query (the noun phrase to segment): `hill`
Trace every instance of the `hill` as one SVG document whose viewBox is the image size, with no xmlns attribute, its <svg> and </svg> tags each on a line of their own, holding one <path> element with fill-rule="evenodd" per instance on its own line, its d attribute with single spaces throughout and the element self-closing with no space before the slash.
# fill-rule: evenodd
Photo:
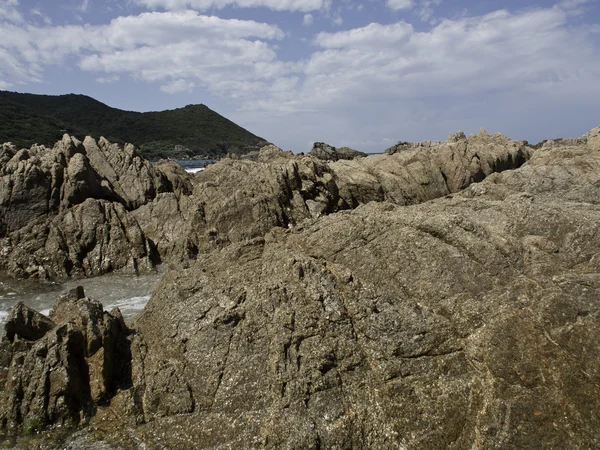
<svg viewBox="0 0 600 450">
<path fill-rule="evenodd" d="M 106 105 L 88 96 L 71 94 L 58 96 L 27 94 L 0 91 L 0 142 L 11 142 L 20 147 L 29 147 L 35 143 L 51 146 L 66 132 L 79 137 L 90 135 L 96 138 L 103 136 L 112 141 L 121 142 L 130 142 L 136 145 L 147 159 L 173 158 L 182 159 L 219 157 L 228 153 L 243 154 L 256 149 L 263 145 L 266 141 L 241 127 L 202 104 L 171 110 L 144 113 L 120 110 Z"/>
</svg>

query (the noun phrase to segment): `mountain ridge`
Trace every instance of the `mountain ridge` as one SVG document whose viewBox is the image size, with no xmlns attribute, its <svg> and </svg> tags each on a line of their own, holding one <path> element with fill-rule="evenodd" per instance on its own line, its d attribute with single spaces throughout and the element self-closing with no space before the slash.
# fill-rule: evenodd
<svg viewBox="0 0 600 450">
<path fill-rule="evenodd" d="M 0 90 L 0 141 L 12 143 L 20 147 L 29 147 L 34 144 L 53 145 L 65 132 L 82 138 L 88 135 L 97 138 L 102 136 L 112 141 L 134 143 L 144 157 L 152 160 L 165 159 L 192 159 L 217 158 L 229 154 L 242 154 L 259 149 L 266 141 L 202 104 L 189 104 L 184 107 L 171 110 L 143 112 L 127 111 L 109 106 L 89 96 L 81 94 L 49 95 L 27 94 Z"/>
</svg>

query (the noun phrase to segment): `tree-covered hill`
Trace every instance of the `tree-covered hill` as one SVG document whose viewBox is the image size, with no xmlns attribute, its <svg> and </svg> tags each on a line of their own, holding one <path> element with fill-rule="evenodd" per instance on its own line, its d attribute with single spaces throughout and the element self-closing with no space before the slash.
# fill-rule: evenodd
<svg viewBox="0 0 600 450">
<path fill-rule="evenodd" d="M 140 113 L 112 108 L 88 96 L 71 94 L 58 96 L 28 94 L 0 91 L 0 143 L 9 141 L 21 147 L 28 147 L 35 143 L 51 146 L 67 132 L 81 138 L 88 134 L 98 139 L 101 135 L 114 142 L 130 142 L 136 145 L 144 156 L 150 159 L 169 158 L 219 157 L 229 153 L 243 154 L 259 148 L 265 141 L 203 105 L 191 105 L 174 110 Z"/>
</svg>

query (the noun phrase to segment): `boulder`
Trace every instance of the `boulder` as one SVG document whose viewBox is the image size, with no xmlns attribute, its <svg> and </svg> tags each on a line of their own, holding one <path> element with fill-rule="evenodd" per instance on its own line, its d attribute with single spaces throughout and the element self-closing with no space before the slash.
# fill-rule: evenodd
<svg viewBox="0 0 600 450">
<path fill-rule="evenodd" d="M 3 388 L 0 398 L 0 428 L 6 432 L 31 432 L 55 425 L 78 425 L 89 420 L 98 405 L 108 400 L 119 387 L 130 387 L 131 379 L 129 346 L 127 340 L 129 332 L 118 310 L 108 313 L 103 311 L 102 304 L 92 299 L 86 298 L 82 288 L 78 287 L 57 299 L 50 319 L 20 304 L 16 305 L 11 311 L 3 340 L 0 344 L 0 361 L 3 367 L 0 373 L 0 383 Z"/>
<path fill-rule="evenodd" d="M 313 156 L 316 158 L 327 161 L 350 160 L 360 157 L 364 157 L 368 156 L 367 154 L 347 147 L 336 148 L 321 142 L 315 142 L 309 155 Z"/>
</svg>

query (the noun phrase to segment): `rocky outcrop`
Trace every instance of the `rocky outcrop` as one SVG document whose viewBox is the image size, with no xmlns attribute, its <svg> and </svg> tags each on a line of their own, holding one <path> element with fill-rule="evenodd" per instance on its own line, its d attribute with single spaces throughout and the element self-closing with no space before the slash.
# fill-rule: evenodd
<svg viewBox="0 0 600 450">
<path fill-rule="evenodd" d="M 481 181 L 491 174 L 509 169 L 518 168 L 530 158 L 533 150 L 520 141 L 513 141 L 500 134 L 490 135 L 481 129 L 480 134 L 473 134 L 467 138 L 462 132 L 450 135 L 446 142 L 433 145 L 425 144 L 390 155 L 373 155 L 369 158 L 353 161 L 339 161 L 330 165 L 335 174 L 339 195 L 350 205 L 354 207 L 373 201 L 388 201 L 398 205 L 415 204 L 452 194 L 466 188 L 472 183 Z"/>
<path fill-rule="evenodd" d="M 118 309 L 110 313 L 104 312 L 101 304 L 93 299 L 86 298 L 83 289 L 79 287 L 58 298 L 49 319 L 19 303 L 12 310 L 6 324 L 6 331 L 0 346 L 0 383 L 2 390 L 0 397 L 0 428 L 5 432 L 29 432 L 39 430 L 51 425 L 77 425 L 90 419 L 98 405 L 109 400 L 118 388 L 128 388 L 131 384 L 130 354 L 128 337 L 129 332 Z"/>
<path fill-rule="evenodd" d="M 457 194 L 418 205 L 400 207 L 386 202 L 373 203 L 288 229 L 281 228 L 198 259 L 189 269 L 168 272 L 138 322 L 138 332 L 143 341 L 143 365 L 139 364 L 144 416 L 152 422 L 136 430 L 146 440 L 171 448 L 188 448 L 193 442 L 205 448 L 393 448 L 598 448 L 600 367 L 596 355 L 600 326 L 600 242 L 597 238 L 600 155 L 595 149 L 565 147 L 539 150 L 521 169 L 495 174 Z M 167 431 L 182 428 L 185 434 Z"/>
<path fill-rule="evenodd" d="M 484 133 L 467 138 L 460 133 L 437 147 L 422 147 L 392 155 L 345 160 L 341 151 L 327 161 L 311 156 L 295 155 L 271 145 L 262 148 L 255 161 L 225 159 L 193 177 L 173 163 L 164 162 L 153 166 L 136 156 L 132 146 L 120 147 L 103 139 L 97 142 L 88 137 L 82 143 L 66 135 L 52 150 L 41 147 L 18 151 L 10 145 L 3 146 L 0 171 L 3 181 L 0 191 L 0 269 L 18 277 L 55 278 L 95 275 L 117 270 L 133 272 L 150 268 L 161 259 L 170 263 L 186 262 L 217 247 L 261 236 L 273 227 L 292 227 L 303 222 L 373 201 L 389 201 L 401 205 L 418 203 L 456 192 L 494 172 L 520 166 L 530 156 L 530 150 L 520 142 L 514 142 L 500 135 L 491 136 Z M 325 151 L 329 147 L 324 144 L 315 148 Z"/>
<path fill-rule="evenodd" d="M 294 155 L 271 145 L 263 148 L 255 162 L 226 159 L 210 166 L 193 178 L 194 190 L 191 196 L 161 195 L 157 200 L 136 210 L 133 215 L 143 227 L 145 234 L 155 243 L 163 259 L 171 263 L 185 261 L 224 245 L 262 236 L 273 227 L 293 227 L 303 222 L 373 201 L 388 201 L 401 205 L 420 203 L 456 192 L 495 172 L 518 167 L 530 157 L 531 151 L 523 142 L 513 141 L 503 136 L 483 134 L 467 137 L 461 134 L 451 137 L 448 142 L 435 148 L 421 148 L 393 155 L 375 155 L 365 158 L 327 162 L 310 156 Z"/>
<path fill-rule="evenodd" d="M 398 143 L 388 148 L 384 152 L 385 154 L 392 155 L 400 152 L 422 148 L 426 149 L 430 148 L 434 148 L 439 146 L 443 144 L 443 142 L 437 141 L 410 142 L 403 141 L 399 141 Z"/>
<path fill-rule="evenodd" d="M 58 278 L 95 275 L 115 270 L 135 271 L 139 268 L 151 268 L 159 258 L 153 246 L 129 212 L 153 200 L 162 193 L 189 189 L 178 175 L 164 173 L 136 155 L 133 146 L 120 147 L 101 138 L 98 143 L 88 136 L 83 143 L 72 137 L 66 136 L 51 149 L 40 146 L 19 150 L 8 144 L 3 145 L 0 156 L 0 270 L 17 277 Z"/>
<path fill-rule="evenodd" d="M 15 309 L 0 353 L 8 384 L 0 404 L 5 427 L 18 427 L 41 416 L 43 425 L 75 417 L 89 418 L 94 435 L 118 449 L 133 441 L 157 448 L 580 448 L 599 448 L 600 368 L 597 343 L 600 338 L 600 204 L 600 150 L 594 147 L 594 133 L 582 146 L 549 146 L 533 151 L 521 142 L 483 132 L 468 138 L 458 133 L 439 146 L 402 151 L 392 155 L 328 163 L 309 156 L 295 156 L 273 147 L 263 149 L 256 162 L 223 160 L 192 178 L 193 192 L 166 192 L 130 213 L 152 233 L 167 254 L 188 251 L 195 260 L 167 272 L 135 326 L 135 334 L 119 325 L 118 314 L 100 313 L 102 308 L 78 291 L 58 302 L 49 320 L 20 306 Z M 56 379 L 44 374 L 58 359 L 62 361 Z M 57 389 L 42 389 L 36 380 L 45 380 Z M 120 362 L 120 371 L 108 365 L 107 361 Z"/>
<path fill-rule="evenodd" d="M 367 154 L 347 147 L 336 148 L 321 142 L 315 142 L 309 155 L 319 159 L 327 161 L 350 160 L 360 157 L 364 157 L 368 156 Z"/>
</svg>

